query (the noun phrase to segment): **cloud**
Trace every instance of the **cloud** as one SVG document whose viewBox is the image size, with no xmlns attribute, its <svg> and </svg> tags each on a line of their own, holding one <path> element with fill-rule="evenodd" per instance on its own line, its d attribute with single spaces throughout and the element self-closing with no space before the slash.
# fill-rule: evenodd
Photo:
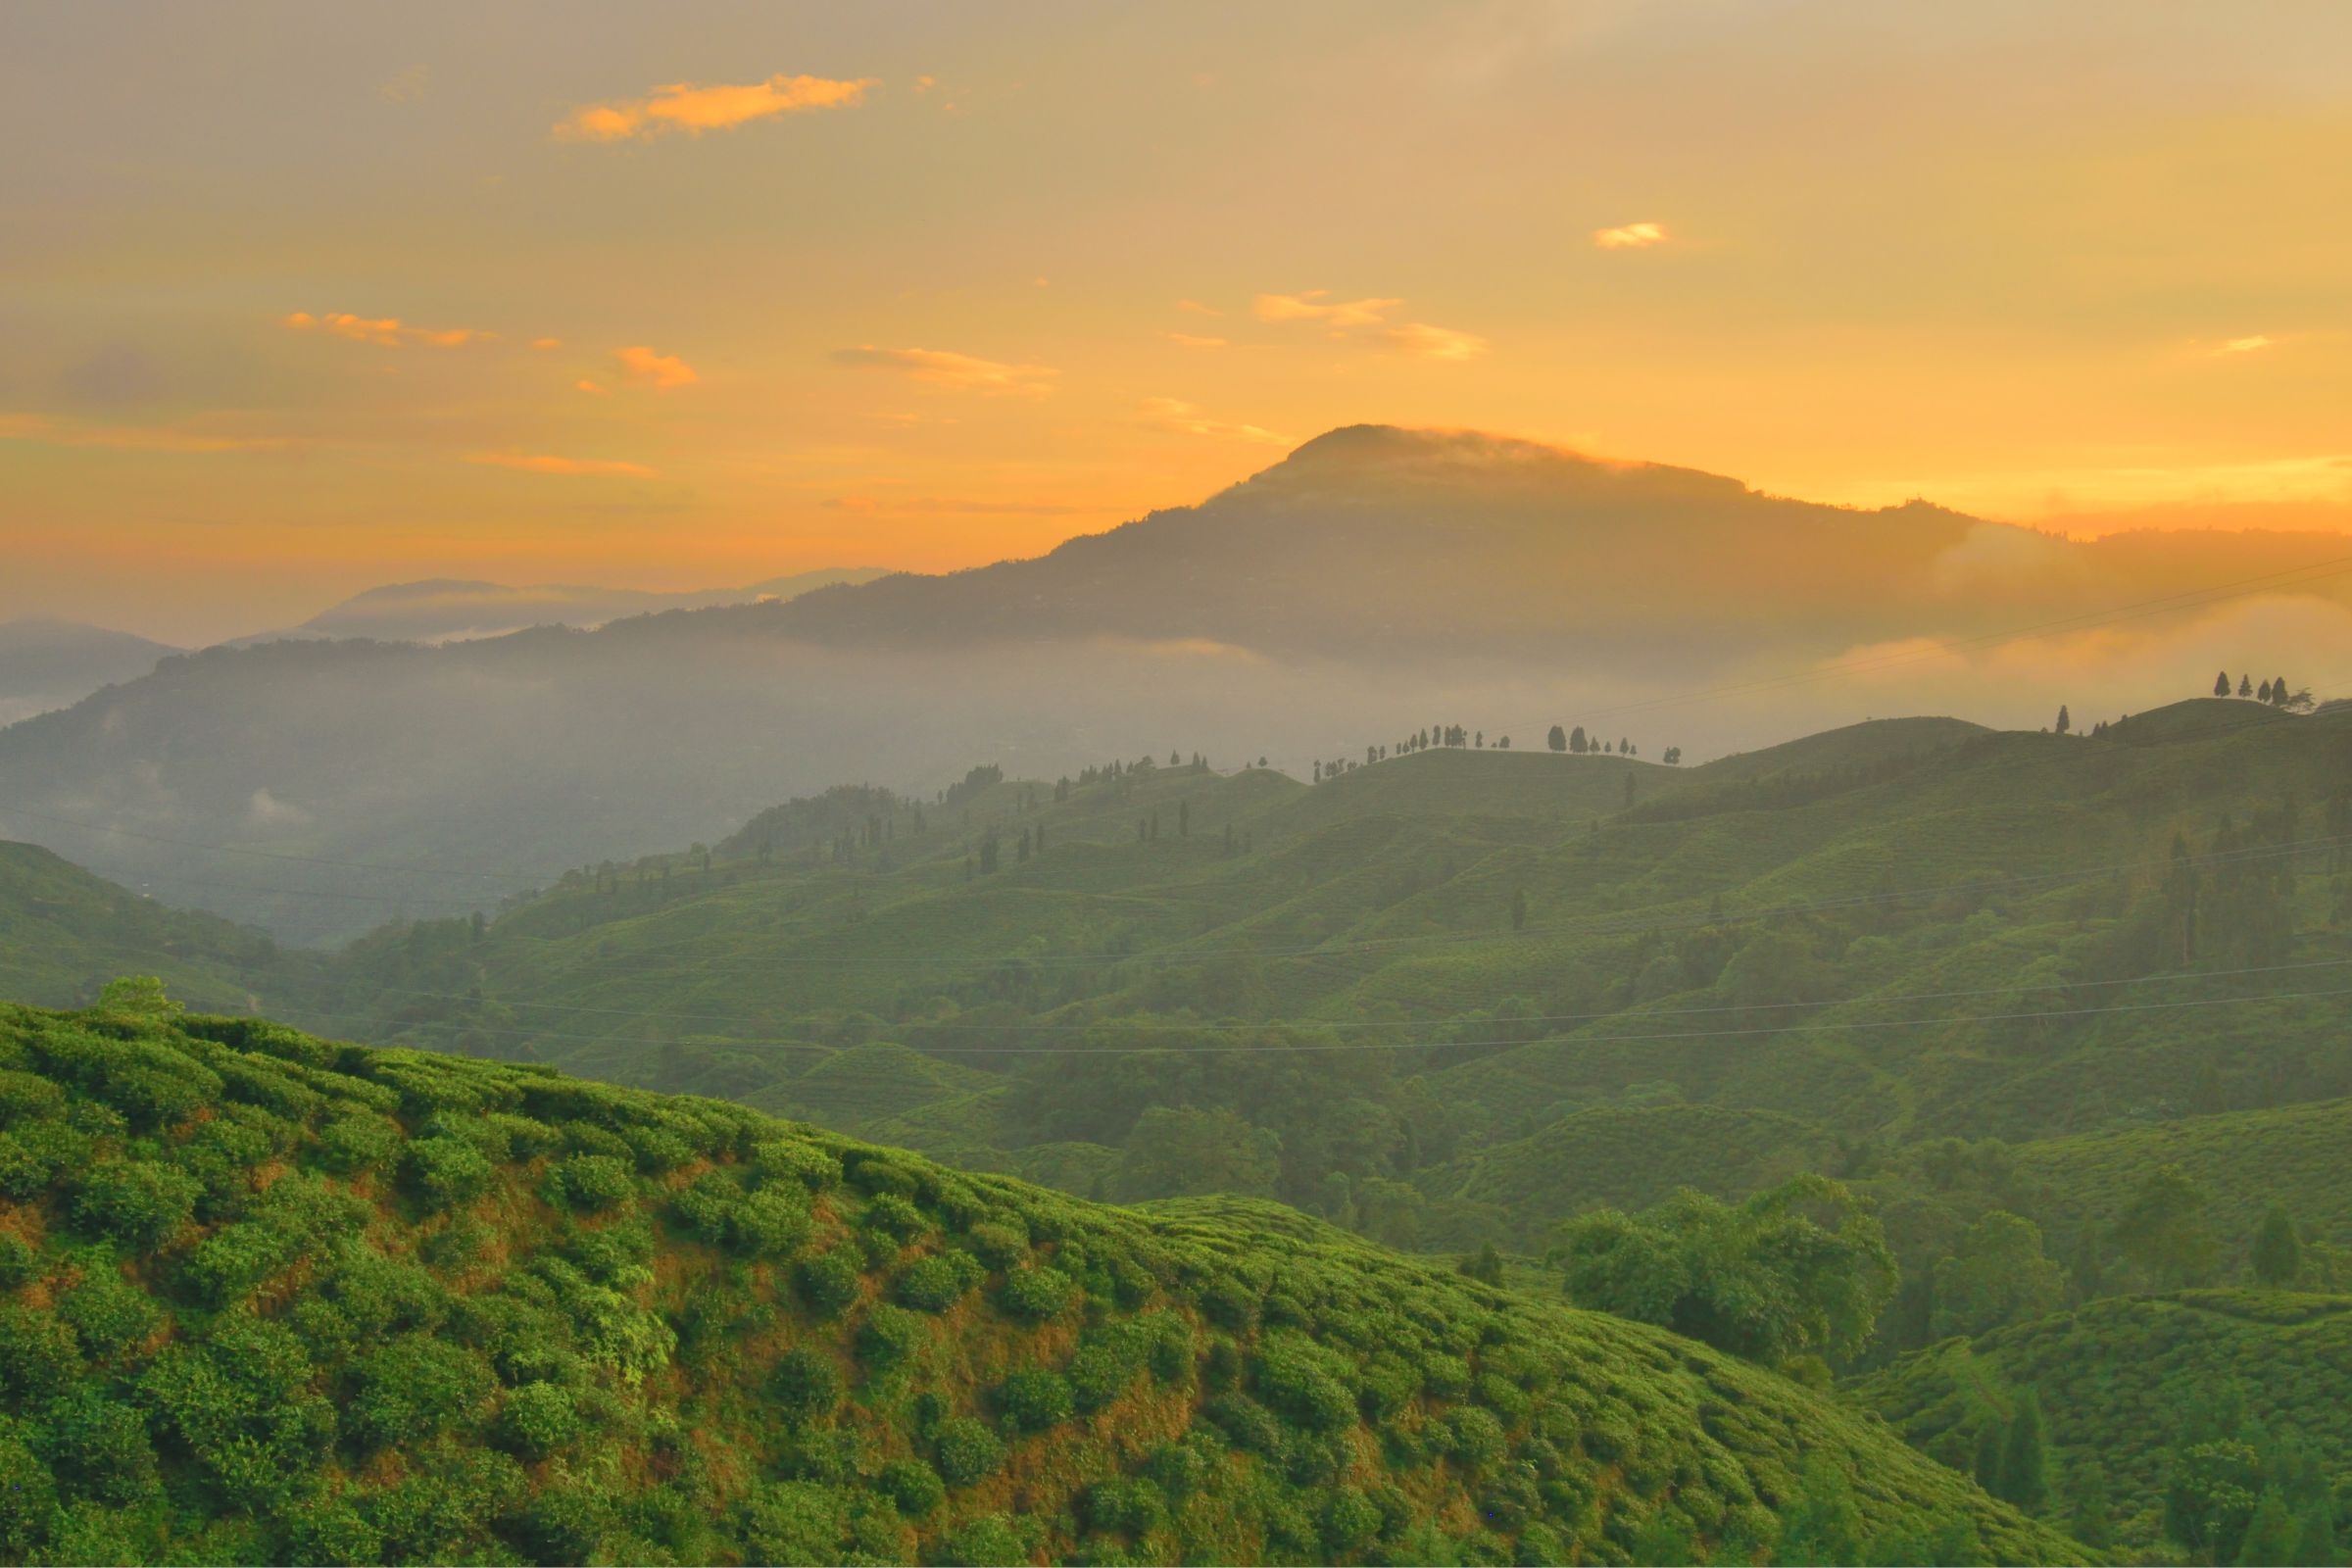
<svg viewBox="0 0 2352 1568">
<path fill-rule="evenodd" d="M 1600 249 L 1637 249 L 1647 248 L 1664 242 L 1668 237 L 1662 225 L 1656 222 L 1644 221 L 1594 230 L 1592 237 L 1593 244 Z"/>
<path fill-rule="evenodd" d="M 1382 340 L 1398 352 L 1422 358 L 1454 363 L 1464 362 L 1485 353 L 1489 345 L 1483 337 L 1423 322 L 1411 322 L 1384 330 L 1379 334 Z"/>
<path fill-rule="evenodd" d="M 463 328 L 432 329 L 405 324 L 398 318 L 368 318 L 349 313 L 331 313 L 322 317 L 297 311 L 281 318 L 281 325 L 297 331 L 320 331 L 358 341 L 396 347 L 408 342 L 439 347 L 456 347 L 495 338 L 495 332 Z"/>
<path fill-rule="evenodd" d="M 1176 301 L 1176 308 L 1191 313 L 1212 318 L 1223 316 L 1222 312 L 1205 304 L 1187 298 Z"/>
<path fill-rule="evenodd" d="M 1220 349 L 1228 346 L 1228 340 L 1220 337 L 1196 335 L 1169 330 L 1164 336 L 1181 346 L 1198 349 Z"/>
<path fill-rule="evenodd" d="M 1349 302 L 1327 301 L 1330 290 L 1316 289 L 1294 295 L 1260 294 L 1253 301 L 1253 312 L 1263 321 L 1313 320 L 1334 328 L 1381 325 L 1387 313 L 1403 305 L 1402 299 L 1366 298 Z"/>
<path fill-rule="evenodd" d="M 614 357 L 624 374 L 659 391 L 694 384 L 699 378 L 697 372 L 676 355 L 661 355 L 649 346 L 638 345 L 615 350 Z"/>
<path fill-rule="evenodd" d="M 851 368 L 892 370 L 917 380 L 955 390 L 1003 395 L 1044 396 L 1052 390 L 1050 381 L 1060 371 L 1043 366 L 1006 364 L 952 352 L 913 348 L 894 349 L 862 345 L 858 348 L 835 350 L 831 356 L 835 364 Z"/>
<path fill-rule="evenodd" d="M 929 74 L 923 74 L 915 78 L 912 90 L 918 95 L 926 92 L 936 85 L 937 78 Z"/>
<path fill-rule="evenodd" d="M 430 75 L 428 68 L 420 64 L 412 66 L 380 83 L 376 90 L 378 98 L 386 104 L 397 105 L 417 101 L 427 96 L 430 90 Z"/>
<path fill-rule="evenodd" d="M 288 438 L 213 435 L 162 427 L 99 425 L 66 421 L 35 414 L 0 414 L 0 440 L 52 446 L 138 450 L 196 454 L 277 449 L 291 444 Z"/>
<path fill-rule="evenodd" d="M 777 74 L 758 83 L 703 86 L 681 83 L 657 86 L 650 97 L 582 106 L 550 130 L 553 140 L 606 142 L 650 137 L 677 130 L 696 136 L 707 130 L 729 128 L 779 115 L 857 106 L 877 79 L 837 80 L 813 76 Z"/>
<path fill-rule="evenodd" d="M 575 381 L 575 389 L 588 394 L 601 396 L 609 394 L 609 388 L 588 378 L 582 378 Z"/>
<path fill-rule="evenodd" d="M 1288 447 L 1295 444 L 1294 438 L 1253 425 L 1211 418 L 1196 406 L 1174 398 L 1156 397 L 1146 400 L 1142 410 L 1146 422 L 1159 428 L 1192 435 L 1238 440 Z"/>
<path fill-rule="evenodd" d="M 468 456 L 466 461 L 473 464 L 511 468 L 530 472 L 565 475 L 587 475 L 649 478 L 659 477 L 658 471 L 642 465 L 615 461 L 570 459 L 558 456 L 495 453 L 476 453 Z"/>
<path fill-rule="evenodd" d="M 2217 357 L 2246 354 L 2274 347 L 2277 340 L 2267 335 L 2256 334 L 2228 340 L 2211 352 Z"/>
<path fill-rule="evenodd" d="M 554 337 L 541 337 L 533 340 L 530 346 L 535 350 L 554 350 L 562 347 L 562 339 Z"/>
</svg>

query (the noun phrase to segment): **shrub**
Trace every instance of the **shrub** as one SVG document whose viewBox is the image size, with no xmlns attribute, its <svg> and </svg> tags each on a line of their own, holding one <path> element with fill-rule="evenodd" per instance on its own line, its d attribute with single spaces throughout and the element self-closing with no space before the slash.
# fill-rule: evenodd
<svg viewBox="0 0 2352 1568">
<path fill-rule="evenodd" d="M 13 1233 L 0 1233 L 0 1292 L 13 1291 L 31 1281 L 40 1272 L 39 1255 L 30 1245 Z"/>
<path fill-rule="evenodd" d="M 1467 1467 L 1478 1468 L 1503 1455 L 1506 1447 L 1505 1434 L 1499 1421 L 1489 1411 L 1473 1406 L 1463 1406 L 1448 1412 L 1445 1420 L 1451 1453 Z"/>
<path fill-rule="evenodd" d="M 806 1144 L 787 1140 L 774 1140 L 754 1145 L 750 1156 L 751 1167 L 764 1181 L 795 1182 L 811 1192 L 820 1192 L 839 1184 L 842 1178 L 841 1162 L 835 1157 Z"/>
<path fill-rule="evenodd" d="M 788 1188 L 770 1187 L 753 1193 L 730 1210 L 727 1217 L 728 1242 L 734 1249 L 750 1257 L 784 1257 L 798 1250 L 807 1239 L 812 1226 L 807 1199 Z"/>
<path fill-rule="evenodd" d="M 801 1299 L 820 1318 L 834 1318 L 861 1297 L 861 1271 L 856 1250 L 845 1247 L 837 1247 L 800 1263 L 794 1277 Z"/>
<path fill-rule="evenodd" d="M 946 1488 L 938 1473 L 929 1465 L 919 1460 L 895 1460 L 883 1466 L 877 1477 L 877 1486 L 894 1503 L 902 1514 L 910 1519 L 926 1517 L 944 1501 Z"/>
<path fill-rule="evenodd" d="M 496 1442 L 528 1460 L 542 1460 L 570 1443 L 585 1426 L 572 1392 L 554 1382 L 529 1383 L 507 1394 L 493 1430 Z"/>
<path fill-rule="evenodd" d="M 145 1253 L 191 1217 L 202 1187 L 195 1177 L 171 1166 L 148 1162 L 123 1161 L 100 1165 L 83 1176 L 74 1211 L 75 1222 L 91 1233 L 117 1240 Z"/>
<path fill-rule="evenodd" d="M 132 1408 L 108 1398 L 86 1384 L 49 1405 L 45 1415 L 46 1446 L 53 1470 L 81 1494 L 111 1504 L 127 1504 L 137 1499 L 152 1487 L 157 1466 L 143 1418 Z"/>
<path fill-rule="evenodd" d="M 1044 1322 L 1059 1315 L 1068 1306 L 1073 1287 L 1068 1277 L 1055 1269 L 1043 1265 L 1014 1271 L 1008 1276 L 998 1294 L 1000 1302 L 1008 1314 L 1023 1321 Z"/>
<path fill-rule="evenodd" d="M 0 1553 L 14 1561 L 31 1560 L 35 1548 L 49 1534 L 57 1504 L 55 1482 L 47 1466 L 13 1434 L 0 1434 Z"/>
<path fill-rule="evenodd" d="M 432 1208 L 448 1207 L 470 1200 L 486 1190 L 496 1171 L 489 1158 L 469 1143 L 448 1135 L 422 1138 L 410 1144 L 403 1161 L 404 1173 L 413 1190 Z"/>
<path fill-rule="evenodd" d="M 995 1391 L 995 1405 L 1010 1431 L 1022 1433 L 1042 1432 L 1070 1418 L 1074 1407 L 1069 1382 L 1057 1373 L 1040 1369 L 1024 1369 L 1007 1374 Z"/>
<path fill-rule="evenodd" d="M 834 1488 L 806 1481 L 790 1481 L 760 1486 L 745 1500 L 740 1511 L 748 1560 L 762 1563 L 823 1563 L 843 1561 L 848 1526 L 846 1496 Z"/>
<path fill-rule="evenodd" d="M 972 1250 L 990 1269 L 1000 1271 L 1010 1270 L 1028 1257 L 1030 1249 L 1026 1234 L 1012 1224 L 991 1221 L 974 1224 L 968 1230 L 967 1241 Z"/>
<path fill-rule="evenodd" d="M 922 1318 L 889 1303 L 878 1303 L 870 1309 L 856 1335 L 857 1352 L 860 1361 L 869 1371 L 879 1372 L 891 1370 L 905 1364 L 923 1344 L 926 1334 Z"/>
<path fill-rule="evenodd" d="M 894 1287 L 894 1298 L 906 1306 L 927 1312 L 943 1312 L 978 1282 L 979 1263 L 966 1252 L 956 1251 L 926 1255 L 914 1261 L 901 1274 Z"/>
<path fill-rule="evenodd" d="M 1331 1490 L 1324 1508 L 1321 1534 L 1324 1546 L 1334 1559 L 1359 1553 L 1373 1542 L 1384 1524 L 1381 1509 L 1357 1488 L 1343 1486 Z"/>
<path fill-rule="evenodd" d="M 933 1448 L 937 1472 L 949 1487 L 968 1486 L 996 1472 L 1004 1457 L 1002 1444 L 986 1425 L 971 1417 L 953 1417 L 941 1422 L 934 1438 Z"/>
<path fill-rule="evenodd" d="M 565 1157 L 550 1168 L 542 1190 L 550 1202 L 562 1207 L 591 1212 L 613 1208 L 635 1196 L 635 1176 L 630 1166 L 608 1154 L 578 1154 Z"/>
<path fill-rule="evenodd" d="M 65 1094 L 55 1083 L 34 1074 L 14 1070 L 0 1070 L 0 1127 L 12 1127 L 22 1122 L 56 1116 L 64 1106 Z"/>
<path fill-rule="evenodd" d="M 413 1334 L 401 1336 L 359 1360 L 355 1369 L 355 1392 L 345 1406 L 345 1424 L 362 1443 L 378 1446 L 396 1443 L 423 1443 L 488 1399 L 495 1382 L 478 1351 L 447 1345 L 434 1335 Z"/>
<path fill-rule="evenodd" d="M 731 1213 L 741 1200 L 741 1192 L 728 1178 L 716 1171 L 704 1175 L 674 1195 L 670 1201 L 670 1213 L 681 1227 L 698 1240 L 715 1245 L 726 1241 Z"/>
<path fill-rule="evenodd" d="M 929 1225 L 921 1210 L 908 1199 L 894 1193 L 885 1192 L 875 1197 L 868 1204 L 862 1216 L 862 1224 L 870 1230 L 904 1242 L 922 1233 Z"/>
<path fill-rule="evenodd" d="M 843 1395 L 843 1379 L 831 1357 L 808 1347 L 795 1347 L 779 1359 L 769 1378 L 769 1392 L 775 1403 L 790 1418 L 801 1422 L 830 1415 Z"/>
<path fill-rule="evenodd" d="M 1091 1415 L 1110 1405 L 1122 1395 L 1137 1375 L 1136 1357 L 1124 1347 L 1106 1343 L 1083 1345 L 1070 1361 L 1067 1376 L 1077 1409 Z"/>
<path fill-rule="evenodd" d="M 940 1561 L 949 1564 L 975 1565 L 1019 1564 L 1034 1560 L 1037 1550 L 1034 1522 L 1002 1514 L 992 1514 L 976 1518 L 955 1529 L 942 1544 Z"/>
<path fill-rule="evenodd" d="M 1356 1400 L 1348 1388 L 1332 1376 L 1325 1363 L 1329 1355 L 1301 1337 L 1287 1331 L 1267 1338 L 1253 1358 L 1253 1383 L 1270 1406 L 1310 1432 L 1332 1432 L 1352 1424 L 1356 1418 Z"/>
<path fill-rule="evenodd" d="M 95 1273 L 64 1295 L 57 1304 L 57 1314 L 73 1327 L 82 1348 L 95 1356 L 108 1357 L 148 1338 L 162 1324 L 163 1316 L 146 1294 L 110 1271 Z"/>
<path fill-rule="evenodd" d="M 1106 1534 L 1144 1535 L 1165 1523 L 1166 1508 L 1158 1488 L 1148 1478 L 1121 1478 L 1093 1485 L 1082 1494 L 1080 1512 L 1089 1530 Z"/>
</svg>

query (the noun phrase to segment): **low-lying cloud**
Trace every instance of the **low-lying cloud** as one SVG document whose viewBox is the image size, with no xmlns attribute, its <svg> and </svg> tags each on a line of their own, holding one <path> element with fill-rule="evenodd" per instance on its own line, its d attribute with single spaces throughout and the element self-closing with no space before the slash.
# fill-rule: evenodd
<svg viewBox="0 0 2352 1568">
<path fill-rule="evenodd" d="M 281 325 L 296 331 L 316 331 L 380 346 L 397 347 L 409 344 L 453 348 L 496 338 L 495 332 L 466 328 L 429 328 L 407 324 L 397 318 L 369 318 L 351 313 L 329 313 L 323 316 L 298 311 L 281 318 Z"/>
</svg>

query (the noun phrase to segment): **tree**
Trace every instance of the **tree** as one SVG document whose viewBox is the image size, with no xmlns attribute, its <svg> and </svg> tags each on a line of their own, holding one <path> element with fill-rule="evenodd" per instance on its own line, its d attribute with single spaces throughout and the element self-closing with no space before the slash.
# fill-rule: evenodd
<svg viewBox="0 0 2352 1568">
<path fill-rule="evenodd" d="M 1230 1110 L 1154 1105 L 1144 1110 L 1128 1135 L 1110 1174 L 1110 1188 L 1120 1200 L 1214 1194 L 1273 1197 L 1279 1173 L 1279 1140 Z"/>
<path fill-rule="evenodd" d="M 1503 1284 L 1503 1262 L 1494 1245 L 1490 1241 L 1483 1246 L 1477 1253 L 1464 1255 L 1457 1264 L 1457 1272 L 1469 1278 L 1497 1287 Z"/>
<path fill-rule="evenodd" d="M 2275 676 L 2271 683 L 2271 695 L 2270 700 L 2275 706 L 2285 707 L 2289 702 L 2289 690 L 2284 676 Z"/>
<path fill-rule="evenodd" d="M 2250 675 L 2241 674 L 2237 689 L 2236 695 L 2241 698 L 2251 697 L 2253 693 Z"/>
<path fill-rule="evenodd" d="M 1938 1337 L 1978 1335 L 2053 1309 L 2065 1296 L 2065 1272 L 2059 1264 L 2043 1254 L 2041 1231 L 2030 1220 L 1997 1208 L 1980 1217 L 1963 1236 L 1954 1253 L 1936 1262 L 1934 1269 L 1933 1332 Z"/>
<path fill-rule="evenodd" d="M 2295 1556 L 2298 1533 L 2296 1519 L 2277 1488 L 2265 1487 L 2246 1529 L 2236 1562 L 2251 1568 L 2268 1568 L 2272 1565 L 2295 1563 L 2310 1560 Z"/>
<path fill-rule="evenodd" d="M 2165 1494 L 2164 1519 L 2166 1534 L 2201 1560 L 2214 1563 L 2234 1562 L 2258 1501 L 2259 1462 L 2252 1446 L 2231 1439 L 2191 1445 L 2174 1453 Z"/>
<path fill-rule="evenodd" d="M 2071 732 L 2072 726 L 2071 716 L 2067 706 L 2062 704 L 2055 722 L 2055 732 L 2060 735 L 2065 735 Z"/>
<path fill-rule="evenodd" d="M 1591 749 L 1591 744 L 1583 727 L 1579 725 L 1571 730 L 1567 749 L 1573 754 L 1582 755 Z"/>
<path fill-rule="evenodd" d="M 2273 702 L 2273 685 L 2271 681 L 2266 680 L 2258 687 L 2255 695 L 2258 701 L 2267 704 Z"/>
<path fill-rule="evenodd" d="M 1782 1513 L 1780 1535 L 1772 1559 L 1779 1564 L 1850 1565 L 1861 1561 L 1861 1518 L 1846 1472 L 1828 1453 L 1817 1450 L 1805 1456 L 1798 1493 Z"/>
<path fill-rule="evenodd" d="M 2281 1205 L 2271 1203 L 2257 1229 L 2249 1251 L 2252 1272 L 2260 1283 L 2274 1287 L 2292 1285 L 2300 1275 L 2302 1247 L 2291 1220 Z"/>
<path fill-rule="evenodd" d="M 2228 697 L 2231 691 L 2226 671 L 2218 673 L 2213 693 L 2217 697 Z"/>
<path fill-rule="evenodd" d="M 2113 1543 L 2113 1521 L 2108 1480 L 2103 1467 L 2096 1458 L 2085 1453 L 2072 1460 L 2066 1470 L 2064 1487 L 2068 1504 L 2068 1530 L 2078 1541 L 2097 1550 L 2103 1550 Z"/>
<path fill-rule="evenodd" d="M 1604 1208 L 1564 1223 L 1553 1255 L 1561 1263 L 1567 1294 L 1580 1304 L 1659 1325 L 1763 1364 L 1779 1366 L 1804 1356 L 1849 1358 L 1866 1345 L 1900 1277 L 1878 1221 L 1862 1199 L 1829 1178 L 1805 1174 L 1732 1206 L 1688 1188 L 1640 1217 Z"/>
<path fill-rule="evenodd" d="M 2048 1499 L 2047 1459 L 2044 1422 L 2037 1395 L 2029 1389 L 2019 1396 L 2007 1426 L 2001 1453 L 1998 1494 L 2028 1513 L 2038 1510 Z"/>
<path fill-rule="evenodd" d="M 1568 751 L 1569 743 L 1567 733 L 1561 725 L 1555 723 L 1550 727 L 1546 738 L 1548 748 L 1556 753 Z"/>
<path fill-rule="evenodd" d="M 2219 1247 L 2204 1219 L 2205 1198 L 2179 1165 L 2167 1163 L 2145 1178 L 2112 1230 L 2112 1239 L 2124 1255 L 2169 1289 L 2194 1284 L 2209 1272 Z"/>
</svg>

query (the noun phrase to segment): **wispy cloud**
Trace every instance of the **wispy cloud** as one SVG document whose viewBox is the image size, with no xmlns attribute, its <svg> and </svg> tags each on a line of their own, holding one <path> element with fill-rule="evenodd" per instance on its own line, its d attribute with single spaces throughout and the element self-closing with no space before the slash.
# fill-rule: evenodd
<svg viewBox="0 0 2352 1568">
<path fill-rule="evenodd" d="M 293 444 L 289 438 L 220 435 L 165 427 L 90 424 L 34 414 L 0 414 L 0 440 L 53 446 L 203 454 L 278 449 Z"/>
<path fill-rule="evenodd" d="M 573 459 L 551 455 L 500 453 L 479 453 L 466 456 L 467 463 L 547 474 L 610 476 L 643 478 L 660 477 L 657 469 L 641 465 L 617 461 Z"/>
<path fill-rule="evenodd" d="M 466 328 L 428 328 L 407 324 L 395 318 L 371 318 L 349 313 L 331 313 L 321 316 L 297 311 L 281 318 L 281 324 L 292 330 L 321 332 L 354 340 L 395 347 L 410 343 L 440 347 L 458 347 L 496 338 L 496 332 Z"/>
<path fill-rule="evenodd" d="M 1662 224 L 1652 221 L 1643 221 L 1594 230 L 1592 237 L 1593 244 L 1600 249 L 1639 249 L 1651 247 L 1665 242 L 1668 236 Z"/>
<path fill-rule="evenodd" d="M 1379 334 L 1381 339 L 1396 351 L 1417 357 L 1446 362 L 1464 362 L 1485 353 L 1489 345 L 1484 337 L 1424 322 L 1410 322 L 1385 329 Z"/>
<path fill-rule="evenodd" d="M 697 372 L 678 356 L 658 354 L 652 347 L 640 345 L 618 349 L 613 356 L 625 375 L 660 391 L 694 384 L 699 378 Z"/>
<path fill-rule="evenodd" d="M 1330 290 L 1318 289 L 1296 294 L 1260 294 L 1253 301 L 1253 312 L 1259 319 L 1270 322 L 1309 319 L 1334 328 L 1381 325 L 1387 314 L 1405 303 L 1400 299 L 1368 298 L 1345 302 L 1329 300 Z"/>
<path fill-rule="evenodd" d="M 851 368 L 890 370 L 929 384 L 956 390 L 1000 395 L 1043 396 L 1052 390 L 1051 381 L 1060 371 L 1043 366 L 1007 364 L 948 351 L 863 345 L 857 348 L 836 350 L 831 357 L 834 363 Z"/>
<path fill-rule="evenodd" d="M 551 129 L 552 138 L 563 141 L 611 142 L 682 131 L 691 135 L 739 125 L 780 115 L 858 106 L 877 78 L 839 80 L 813 76 L 777 74 L 760 82 L 702 86 L 683 82 L 655 87 L 649 97 L 580 106 Z"/>
<path fill-rule="evenodd" d="M 2217 357 L 2252 353 L 2276 346 L 2277 340 L 2268 335 L 2256 334 L 2227 340 L 2211 352 Z"/>
<path fill-rule="evenodd" d="M 1221 337 L 1198 335 L 1169 330 L 1165 335 L 1171 341 L 1181 346 L 1198 349 L 1220 349 L 1228 346 L 1228 340 Z"/>
<path fill-rule="evenodd" d="M 536 350 L 552 350 L 562 348 L 562 339 L 550 336 L 537 338 L 532 341 L 530 346 Z"/>
<path fill-rule="evenodd" d="M 1238 440 L 1288 447 L 1295 444 L 1294 438 L 1251 424 L 1221 420 L 1209 416 L 1195 405 L 1174 398 L 1154 397 L 1145 401 L 1142 411 L 1145 421 L 1158 428 L 1199 436 Z"/>
<path fill-rule="evenodd" d="M 576 390 L 587 394 L 601 396 L 609 394 L 609 388 L 589 378 L 579 378 L 574 384 Z"/>
<path fill-rule="evenodd" d="M 1195 300 L 1187 298 L 1175 302 L 1177 309 L 1190 313 L 1212 318 L 1223 316 L 1223 312 L 1215 308 Z"/>
</svg>

